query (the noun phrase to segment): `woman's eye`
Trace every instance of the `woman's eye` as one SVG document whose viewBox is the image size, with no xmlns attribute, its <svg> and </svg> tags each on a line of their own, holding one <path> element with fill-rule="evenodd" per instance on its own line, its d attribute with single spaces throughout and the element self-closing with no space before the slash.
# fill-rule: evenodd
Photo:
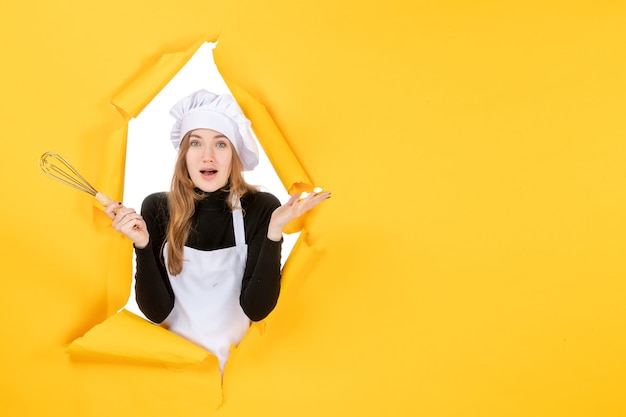
<svg viewBox="0 0 626 417">
<path fill-rule="evenodd" d="M 201 144 L 197 141 L 195 140 L 190 142 L 190 146 L 195 147 L 200 145 Z"/>
<path fill-rule="evenodd" d="M 217 146 L 215 147 L 222 148 L 226 147 L 226 143 L 224 142 L 219 142 L 215 145 Z"/>
</svg>

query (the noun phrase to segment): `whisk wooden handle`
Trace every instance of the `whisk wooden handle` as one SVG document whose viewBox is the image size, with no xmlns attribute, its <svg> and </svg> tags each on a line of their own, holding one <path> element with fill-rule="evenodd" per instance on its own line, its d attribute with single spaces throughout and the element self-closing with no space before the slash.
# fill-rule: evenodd
<svg viewBox="0 0 626 417">
<path fill-rule="evenodd" d="M 106 207 L 108 205 L 112 203 L 113 203 L 117 202 L 108 196 L 100 192 L 97 192 L 95 195 L 96 200 L 104 206 Z"/>
</svg>

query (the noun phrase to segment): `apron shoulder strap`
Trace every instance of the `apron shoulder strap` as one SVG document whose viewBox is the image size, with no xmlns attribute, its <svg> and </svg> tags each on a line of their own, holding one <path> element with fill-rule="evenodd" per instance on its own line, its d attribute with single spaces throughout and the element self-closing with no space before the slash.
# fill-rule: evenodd
<svg viewBox="0 0 626 417">
<path fill-rule="evenodd" d="M 235 242 L 236 246 L 245 246 L 245 230 L 243 218 L 243 213 L 240 200 L 237 196 L 233 196 L 234 208 L 232 212 L 233 220 L 233 225 L 235 238 Z"/>
</svg>

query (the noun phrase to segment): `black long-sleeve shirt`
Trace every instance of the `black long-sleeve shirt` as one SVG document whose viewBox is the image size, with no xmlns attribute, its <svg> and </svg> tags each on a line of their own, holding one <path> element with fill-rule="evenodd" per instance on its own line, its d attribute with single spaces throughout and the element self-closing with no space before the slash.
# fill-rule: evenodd
<svg viewBox="0 0 626 417">
<path fill-rule="evenodd" d="M 248 246 L 247 259 L 240 298 L 240 303 L 245 314 L 254 322 L 266 317 L 276 305 L 280 290 L 280 261 L 282 241 L 276 242 L 266 238 L 271 214 L 281 204 L 276 197 L 266 192 L 248 193 L 240 199 L 244 213 L 245 239 Z M 150 237 L 149 245 L 142 249 L 135 249 L 137 266 L 136 279 L 136 298 L 138 306 L 148 319 L 159 324 L 168 316 L 174 305 L 174 296 L 162 255 L 162 249 L 166 236 L 169 217 L 166 193 L 158 193 L 147 196 L 142 205 L 141 213 L 146 223 Z M 192 219 L 192 226 L 186 246 L 200 250 L 213 250 L 235 246 L 232 213 L 227 203 L 228 193 L 222 189 L 212 193 L 204 193 L 204 198 L 196 204 L 196 209 Z"/>
</svg>

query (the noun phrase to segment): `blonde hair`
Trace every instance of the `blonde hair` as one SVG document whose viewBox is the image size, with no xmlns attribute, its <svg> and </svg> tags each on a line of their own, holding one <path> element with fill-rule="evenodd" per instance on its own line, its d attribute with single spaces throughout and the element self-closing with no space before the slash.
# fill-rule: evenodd
<svg viewBox="0 0 626 417">
<path fill-rule="evenodd" d="M 169 222 L 166 236 L 168 261 L 167 267 L 171 275 L 175 276 L 181 273 L 184 261 L 183 248 L 187 241 L 196 204 L 200 200 L 204 198 L 203 193 L 198 193 L 189 175 L 186 160 L 186 155 L 189 148 L 189 142 L 190 130 L 182 139 L 174 169 L 170 192 L 168 194 Z M 231 142 L 232 153 L 231 170 L 229 178 L 229 190 L 228 203 L 231 210 L 235 209 L 233 202 L 238 198 L 242 198 L 245 194 L 259 191 L 246 182 L 242 175 L 243 165 L 234 147 Z"/>
</svg>

